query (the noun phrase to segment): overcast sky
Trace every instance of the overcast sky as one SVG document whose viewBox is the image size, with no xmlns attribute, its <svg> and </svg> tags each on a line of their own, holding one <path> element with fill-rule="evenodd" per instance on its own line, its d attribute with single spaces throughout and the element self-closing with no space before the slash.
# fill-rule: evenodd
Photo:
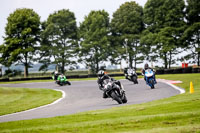
<svg viewBox="0 0 200 133">
<path fill-rule="evenodd" d="M 18 8 L 29 8 L 33 9 L 36 13 L 38 13 L 41 18 L 41 22 L 47 19 L 49 15 L 50 14 L 61 9 L 69 9 L 72 13 L 73 11 L 77 20 L 77 23 L 81 22 L 84 20 L 84 16 L 87 16 L 91 10 L 100 10 L 105 9 L 103 10 L 107 11 L 110 15 L 111 18 L 113 13 L 114 12 L 124 3 L 132 0 L 1 0 L 0 9 L 0 44 L 4 43 L 3 42 L 3 38 L 7 21 L 7 17 L 8 17 L 10 13 L 12 13 Z M 144 6 L 147 0 L 133 0 L 141 6 Z"/>
</svg>

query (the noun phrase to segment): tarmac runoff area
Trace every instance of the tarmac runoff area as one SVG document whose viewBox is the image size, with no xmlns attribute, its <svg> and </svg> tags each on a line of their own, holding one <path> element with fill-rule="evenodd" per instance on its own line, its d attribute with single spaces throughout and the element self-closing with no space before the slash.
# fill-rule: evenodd
<svg viewBox="0 0 200 133">
<path fill-rule="evenodd" d="M 139 79 L 139 84 L 134 84 L 127 80 L 120 80 L 125 89 L 128 102 L 125 104 L 119 104 L 115 101 L 110 98 L 104 99 L 102 97 L 102 91 L 98 89 L 97 81 L 94 80 L 90 81 L 72 81 L 72 86 L 60 86 L 52 82 L 29 83 L 13 84 L 5 84 L 1 86 L 10 87 L 35 88 L 46 88 L 51 89 L 62 92 L 62 98 L 61 98 L 50 104 L 24 111 L 0 116 L 0 122 L 14 121 L 31 119 L 42 118 L 47 118 L 51 117 L 67 115 L 87 111 L 93 110 L 104 109 L 121 106 L 126 105 L 138 104 L 152 101 L 169 97 L 180 94 L 185 93 L 185 90 L 174 85 L 175 83 L 179 83 L 182 81 L 176 81 L 160 79 L 157 79 L 157 84 L 155 85 L 155 89 L 150 89 L 143 79 Z"/>
</svg>

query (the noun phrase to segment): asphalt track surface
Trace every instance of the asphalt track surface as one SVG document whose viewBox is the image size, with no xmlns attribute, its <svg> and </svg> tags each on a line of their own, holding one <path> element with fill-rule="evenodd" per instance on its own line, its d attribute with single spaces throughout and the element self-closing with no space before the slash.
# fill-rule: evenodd
<svg viewBox="0 0 200 133">
<path fill-rule="evenodd" d="M 161 99 L 180 94 L 180 92 L 169 85 L 161 82 L 159 82 L 155 85 L 155 89 L 150 89 L 143 80 L 139 80 L 139 84 L 134 84 L 127 80 L 120 80 L 125 89 L 128 102 L 125 104 L 119 104 L 115 101 L 110 98 L 104 99 L 102 97 L 102 91 L 98 89 L 97 81 L 73 81 L 71 86 L 60 86 L 52 82 L 31 83 L 11 84 L 5 84 L 0 86 L 12 87 L 35 88 L 44 88 L 61 90 L 65 92 L 65 97 L 57 103 L 55 104 L 30 110 L 17 113 L 0 116 L 0 122 L 23 120 L 39 118 L 45 118 L 73 114 L 86 111 L 102 109 L 127 105 L 143 103 L 155 100 Z"/>
</svg>

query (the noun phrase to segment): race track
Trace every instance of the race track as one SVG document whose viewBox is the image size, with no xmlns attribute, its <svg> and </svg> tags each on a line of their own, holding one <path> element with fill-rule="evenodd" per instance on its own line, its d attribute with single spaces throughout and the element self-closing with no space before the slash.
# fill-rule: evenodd
<svg viewBox="0 0 200 133">
<path fill-rule="evenodd" d="M 30 83 L 14 84 L 5 84 L 0 86 L 12 87 L 35 88 L 43 88 L 63 90 L 65 92 L 65 96 L 62 100 L 55 104 L 43 107 L 30 110 L 17 113 L 0 116 L 0 122 L 22 120 L 40 118 L 45 118 L 59 116 L 72 114 L 80 112 L 92 110 L 103 109 L 131 104 L 137 104 L 151 101 L 168 97 L 180 94 L 180 91 L 176 90 L 169 85 L 165 84 L 166 83 L 159 82 L 156 84 L 155 89 L 150 89 L 143 80 L 139 80 L 139 84 L 134 85 L 134 84 L 127 80 L 120 80 L 124 87 L 128 101 L 127 104 L 122 104 L 120 105 L 115 101 L 109 98 L 105 99 L 102 98 L 102 92 L 98 88 L 97 81 L 73 81 L 71 86 L 59 86 L 53 82 Z"/>
</svg>

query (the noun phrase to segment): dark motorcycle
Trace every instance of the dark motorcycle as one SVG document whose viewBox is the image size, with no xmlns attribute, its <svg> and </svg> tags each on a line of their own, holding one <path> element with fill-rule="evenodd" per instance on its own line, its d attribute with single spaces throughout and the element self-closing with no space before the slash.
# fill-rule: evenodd
<svg viewBox="0 0 200 133">
<path fill-rule="evenodd" d="M 125 94 L 125 92 L 122 85 L 121 84 L 122 88 L 117 84 L 115 83 L 116 82 L 110 79 L 106 79 L 105 81 L 104 79 L 104 91 L 105 91 L 107 96 L 118 102 L 119 104 L 126 103 L 127 103 L 127 98 Z"/>
<path fill-rule="evenodd" d="M 146 84 L 148 84 L 151 88 L 152 89 L 156 88 L 155 87 L 156 82 L 154 77 L 155 75 L 153 70 L 151 69 L 147 69 L 146 71 L 145 69 L 145 74 L 144 74 L 146 82 Z"/>
<path fill-rule="evenodd" d="M 139 84 L 138 83 L 137 77 L 138 79 L 136 71 L 132 69 L 130 69 L 130 71 L 129 69 L 125 75 L 126 79 L 130 80 L 131 81 L 135 84 Z"/>
</svg>

